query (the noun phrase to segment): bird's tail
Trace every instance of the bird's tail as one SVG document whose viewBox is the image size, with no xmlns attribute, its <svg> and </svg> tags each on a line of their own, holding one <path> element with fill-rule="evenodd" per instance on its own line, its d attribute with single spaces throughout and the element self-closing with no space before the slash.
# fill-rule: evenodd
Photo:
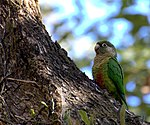
<svg viewBox="0 0 150 125">
<path fill-rule="evenodd" d="M 125 122 L 125 113 L 126 105 L 123 103 L 120 110 L 120 115 L 119 113 L 120 117 L 120 125 L 126 125 Z"/>
</svg>

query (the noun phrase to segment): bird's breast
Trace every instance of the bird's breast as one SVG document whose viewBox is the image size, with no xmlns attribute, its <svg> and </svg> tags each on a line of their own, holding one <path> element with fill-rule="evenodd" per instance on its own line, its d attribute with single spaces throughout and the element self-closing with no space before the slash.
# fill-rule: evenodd
<svg viewBox="0 0 150 125">
<path fill-rule="evenodd" d="M 100 72 L 98 74 L 97 72 L 96 81 L 97 85 L 101 88 L 104 89 L 105 87 L 103 74 L 104 73 Z"/>
<path fill-rule="evenodd" d="M 108 69 L 107 64 L 109 58 L 95 58 L 94 63 L 93 70 L 94 68 L 94 78 L 98 86 L 103 89 L 103 88 L 107 88 L 105 86 L 105 82 L 106 82 L 108 77 L 107 70 L 108 70 L 107 67 Z"/>
</svg>

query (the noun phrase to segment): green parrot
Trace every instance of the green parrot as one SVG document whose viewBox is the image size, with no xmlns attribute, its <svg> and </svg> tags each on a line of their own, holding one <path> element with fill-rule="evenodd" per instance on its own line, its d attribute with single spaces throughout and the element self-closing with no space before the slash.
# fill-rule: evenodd
<svg viewBox="0 0 150 125">
<path fill-rule="evenodd" d="M 120 121 L 121 125 L 125 125 L 125 108 L 127 108 L 127 105 L 125 97 L 125 91 L 123 83 L 123 72 L 121 67 L 117 60 L 117 53 L 115 48 L 110 42 L 106 41 L 99 41 L 101 42 L 97 42 L 97 43 L 94 49 L 95 49 L 96 55 L 94 59 L 94 64 L 92 68 L 92 73 L 94 80 L 96 83 L 100 88 L 105 89 L 115 98 L 122 104 L 122 106 L 120 110 Z"/>
</svg>

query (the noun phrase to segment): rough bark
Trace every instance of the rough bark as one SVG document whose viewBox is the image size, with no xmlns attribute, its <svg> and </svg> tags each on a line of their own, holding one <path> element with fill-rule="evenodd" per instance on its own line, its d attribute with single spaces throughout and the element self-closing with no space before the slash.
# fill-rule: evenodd
<svg viewBox="0 0 150 125">
<path fill-rule="evenodd" d="M 44 125 L 48 124 L 52 125 L 67 124 L 78 125 L 85 124 L 84 119 L 80 113 L 87 114 L 91 123 L 96 125 L 119 125 L 118 108 L 119 110 L 120 105 L 115 105 L 109 100 L 113 100 L 107 93 L 96 86 L 94 82 L 78 69 L 72 60 L 67 56 L 67 52 L 56 42 L 52 41 L 41 21 L 41 17 L 37 0 L 23 0 L 22 2 L 19 0 L 0 0 L 0 124 L 4 125 L 7 124 L 13 125 L 28 124 L 26 125 L 35 124 L 39 124 Z M 136 116 L 132 113 L 126 113 L 126 121 L 127 125 L 148 125 L 149 123 L 145 122 L 139 117 Z"/>
</svg>

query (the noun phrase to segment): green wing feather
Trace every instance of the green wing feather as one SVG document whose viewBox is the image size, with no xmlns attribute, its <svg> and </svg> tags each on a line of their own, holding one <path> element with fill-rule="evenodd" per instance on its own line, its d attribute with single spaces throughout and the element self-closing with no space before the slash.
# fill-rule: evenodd
<svg viewBox="0 0 150 125">
<path fill-rule="evenodd" d="M 115 86 L 119 96 L 120 96 L 121 100 L 125 103 L 126 107 L 127 105 L 125 97 L 125 91 L 123 83 L 123 72 L 121 67 L 117 60 L 114 58 L 110 58 L 108 62 L 108 76 L 113 82 Z"/>
</svg>

